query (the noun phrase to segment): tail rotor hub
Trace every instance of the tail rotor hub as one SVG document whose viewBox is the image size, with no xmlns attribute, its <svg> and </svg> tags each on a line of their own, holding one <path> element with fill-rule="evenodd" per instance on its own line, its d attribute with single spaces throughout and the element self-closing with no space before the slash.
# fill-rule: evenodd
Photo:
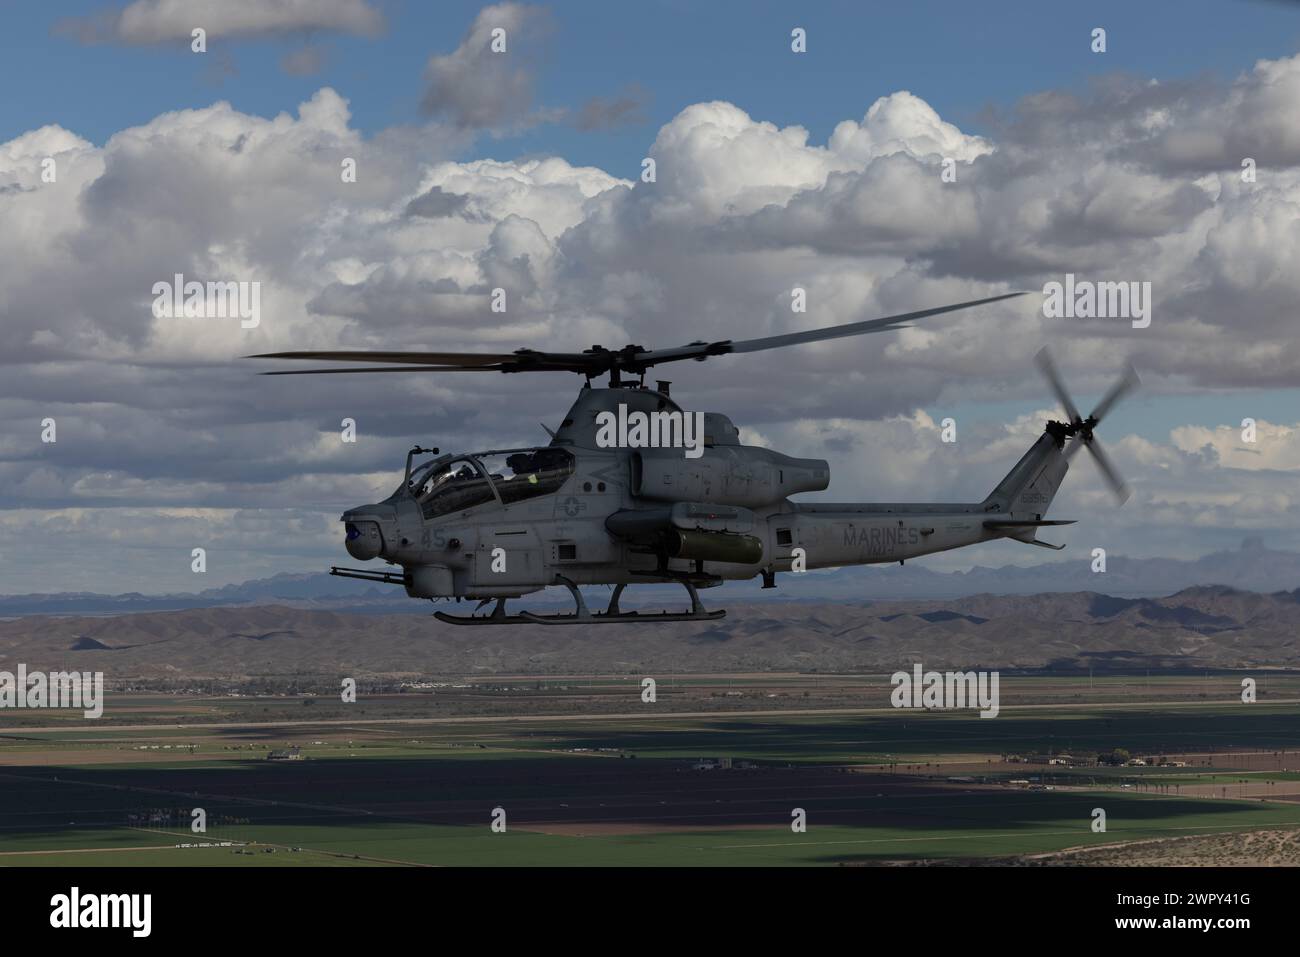
<svg viewBox="0 0 1300 957">
<path fill-rule="evenodd" d="M 1093 412 L 1085 418 L 1080 415 L 1048 351 L 1046 347 L 1037 354 L 1037 364 L 1068 416 L 1068 422 L 1048 421 L 1044 431 L 1052 437 L 1058 449 L 1065 448 L 1066 439 L 1072 438 L 1076 440 L 1065 452 L 1067 459 L 1081 447 L 1088 450 L 1101 471 L 1105 480 L 1121 503 L 1129 497 L 1129 489 L 1095 438 L 1094 431 L 1102 419 L 1121 398 L 1139 385 L 1138 377 L 1130 366 L 1126 368 L 1122 377 L 1102 398 Z"/>
</svg>

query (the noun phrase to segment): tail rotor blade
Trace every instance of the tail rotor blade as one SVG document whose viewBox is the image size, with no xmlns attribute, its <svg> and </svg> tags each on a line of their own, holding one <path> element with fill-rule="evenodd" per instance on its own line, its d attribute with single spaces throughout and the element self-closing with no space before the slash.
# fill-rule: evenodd
<svg viewBox="0 0 1300 957">
<path fill-rule="evenodd" d="M 1126 364 L 1123 374 L 1098 403 L 1091 416 L 1096 422 L 1102 421 L 1112 408 L 1125 396 L 1140 386 L 1140 380 L 1136 371 L 1131 364 Z"/>
<path fill-rule="evenodd" d="M 1094 458 L 1104 478 L 1121 505 L 1127 501 L 1131 494 L 1130 489 L 1096 439 L 1090 439 L 1084 443 Z"/>
<path fill-rule="evenodd" d="M 1044 346 L 1035 357 L 1040 370 L 1070 418 L 1069 424 L 1048 422 L 1047 432 L 1057 441 L 1059 447 L 1064 442 L 1063 454 L 1067 462 L 1077 454 L 1081 446 L 1088 449 L 1102 474 L 1103 478 L 1121 506 L 1131 495 L 1130 488 L 1094 436 L 1094 429 L 1121 399 L 1140 385 L 1139 377 L 1131 364 L 1126 364 L 1122 376 L 1106 393 L 1086 420 L 1081 418 L 1066 389 L 1048 349 Z"/>
<path fill-rule="evenodd" d="M 1070 397 L 1047 347 L 1043 347 L 1036 355 L 1035 360 L 1041 372 L 1069 417 L 1070 422 L 1077 422 L 1082 420 L 1077 408 Z"/>
</svg>

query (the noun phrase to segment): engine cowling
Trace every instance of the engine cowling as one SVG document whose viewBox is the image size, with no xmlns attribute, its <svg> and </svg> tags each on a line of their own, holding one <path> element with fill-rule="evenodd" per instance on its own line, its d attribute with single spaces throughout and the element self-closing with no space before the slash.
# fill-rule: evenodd
<svg viewBox="0 0 1300 957">
<path fill-rule="evenodd" d="M 632 454 L 632 494 L 645 499 L 668 502 L 704 502 L 745 507 L 756 507 L 777 503 L 795 493 L 825 490 L 829 484 L 829 465 L 825 460 L 792 458 L 767 449 L 741 446 L 710 447 L 699 459 L 688 459 L 678 450 L 640 450 Z"/>
</svg>

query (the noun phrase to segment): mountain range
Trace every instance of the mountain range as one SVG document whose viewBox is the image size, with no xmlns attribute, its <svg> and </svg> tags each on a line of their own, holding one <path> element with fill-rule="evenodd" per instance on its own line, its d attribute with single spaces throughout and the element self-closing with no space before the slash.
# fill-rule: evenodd
<svg viewBox="0 0 1300 957">
<path fill-rule="evenodd" d="M 1089 592 L 878 602 L 739 602 L 719 621 L 649 625 L 460 627 L 412 614 L 363 614 L 273 605 L 205 608 L 92 617 L 34 616 L 0 621 L 0 669 L 102 670 L 109 680 L 326 676 L 356 676 L 452 674 L 637 674 L 754 672 L 890 672 L 920 661 L 927 667 L 1120 671 L 1300 668 L 1300 589 L 1266 595 L 1215 586 L 1188 589 L 1164 598 L 1127 598 Z"/>
<path fill-rule="evenodd" d="M 1300 587 L 1300 553 L 1269 549 L 1258 538 L 1248 538 L 1239 549 L 1215 552 L 1196 559 L 1109 557 L 1105 573 L 1092 573 L 1090 557 L 1026 566 L 976 567 L 964 572 L 936 572 L 921 564 L 855 567 L 780 576 L 778 590 L 760 591 L 758 580 L 731 584 L 706 594 L 713 603 L 772 601 L 856 602 L 866 600 L 946 599 L 977 595 L 1025 595 L 1087 591 L 1128 598 L 1163 596 L 1196 586 L 1222 585 L 1241 590 L 1268 593 Z M 0 595 L 0 618 L 33 615 L 95 615 L 272 604 L 373 614 L 428 614 L 429 604 L 407 598 L 402 589 L 317 573 L 285 574 L 196 592 L 164 595 L 71 593 Z M 674 600 L 680 593 L 678 586 L 644 585 L 629 591 L 627 604 L 632 608 L 640 596 L 653 601 Z M 529 604 L 569 602 L 562 589 L 552 589 L 552 594 L 529 596 Z"/>
</svg>

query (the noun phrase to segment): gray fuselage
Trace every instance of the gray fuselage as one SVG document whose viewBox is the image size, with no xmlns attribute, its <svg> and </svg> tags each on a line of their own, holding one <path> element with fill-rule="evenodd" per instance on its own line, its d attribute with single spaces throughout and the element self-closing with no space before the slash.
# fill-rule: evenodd
<svg viewBox="0 0 1300 957">
<path fill-rule="evenodd" d="M 1032 538 L 1032 530 L 991 526 L 988 520 L 1040 519 L 1066 468 L 1058 448 L 1042 438 L 986 501 L 967 504 L 792 503 L 789 495 L 822 490 L 829 485 L 829 467 L 824 460 L 793 458 L 765 448 L 740 445 L 736 427 L 723 415 L 705 414 L 702 442 L 690 458 L 681 447 L 602 447 L 598 422 L 621 404 L 624 412 L 681 412 L 667 396 L 649 389 L 583 389 L 549 447 L 441 457 L 414 472 L 388 500 L 346 512 L 348 553 L 361 560 L 377 558 L 402 566 L 407 590 L 412 597 L 494 598 L 524 595 L 565 579 L 575 584 L 634 584 L 663 580 L 663 573 L 695 576 L 701 586 L 760 575 L 859 564 L 892 563 L 1002 537 Z"/>
</svg>

